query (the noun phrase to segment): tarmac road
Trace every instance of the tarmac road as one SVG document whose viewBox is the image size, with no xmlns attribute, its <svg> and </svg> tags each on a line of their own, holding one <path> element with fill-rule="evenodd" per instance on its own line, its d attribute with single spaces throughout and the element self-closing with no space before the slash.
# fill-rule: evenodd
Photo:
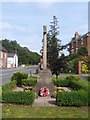
<svg viewBox="0 0 90 120">
<path fill-rule="evenodd" d="M 9 69 L 4 69 L 0 70 L 0 84 L 4 84 L 10 82 L 10 79 L 12 75 L 16 72 L 21 71 L 23 71 L 29 74 L 27 75 L 30 75 L 30 70 L 32 75 L 34 73 L 35 73 L 38 66 L 36 65 L 32 66 L 24 67 L 13 68 Z"/>
</svg>

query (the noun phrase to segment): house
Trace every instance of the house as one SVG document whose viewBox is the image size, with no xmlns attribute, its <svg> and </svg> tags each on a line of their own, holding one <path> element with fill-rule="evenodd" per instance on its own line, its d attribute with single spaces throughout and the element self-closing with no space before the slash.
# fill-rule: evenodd
<svg viewBox="0 0 90 120">
<path fill-rule="evenodd" d="M 7 68 L 13 68 L 14 66 L 14 68 L 18 67 L 18 57 L 16 53 L 8 53 L 7 64 Z"/>
<path fill-rule="evenodd" d="M 78 34 L 78 33 L 77 31 L 69 44 L 69 51 L 70 55 L 74 53 L 74 54 L 78 52 L 77 51 L 81 48 L 79 47 L 84 46 L 87 48 L 88 54 L 88 59 L 89 57 L 88 61 L 90 58 L 90 32 L 87 33 L 81 36 Z M 84 61 L 78 61 L 77 72 L 77 73 L 81 74 L 82 72 L 81 73 L 81 69 L 83 62 Z"/>
<path fill-rule="evenodd" d="M 7 59 L 8 53 L 6 49 L 0 44 L 0 68 L 6 68 L 7 66 Z"/>
<path fill-rule="evenodd" d="M 70 43 L 69 44 L 69 51 L 70 55 L 74 53 L 77 53 L 78 49 L 80 49 L 81 46 L 86 46 L 88 51 L 88 55 L 90 58 L 90 32 L 87 33 L 81 36 L 77 33 L 79 32 L 76 32 L 74 37 L 72 39 Z"/>
</svg>

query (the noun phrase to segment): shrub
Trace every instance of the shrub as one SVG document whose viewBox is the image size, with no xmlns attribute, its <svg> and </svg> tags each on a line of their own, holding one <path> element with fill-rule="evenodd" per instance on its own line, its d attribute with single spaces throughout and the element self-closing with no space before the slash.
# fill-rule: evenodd
<svg viewBox="0 0 90 120">
<path fill-rule="evenodd" d="M 62 88 L 62 86 L 66 87 L 70 87 L 75 90 L 78 90 L 83 89 L 88 90 L 88 82 L 80 79 L 81 78 L 73 76 L 69 76 L 65 78 L 59 78 L 57 79 L 53 78 L 52 80 L 54 85 L 58 86 L 56 87 L 61 86 Z"/>
<path fill-rule="evenodd" d="M 79 91 L 65 92 L 58 92 L 56 98 L 56 104 L 59 106 L 84 106 L 88 105 L 88 92 L 84 90 L 79 90 Z"/>
<path fill-rule="evenodd" d="M 17 85 L 20 86 L 22 85 L 22 79 L 27 79 L 28 78 L 28 74 L 24 72 L 21 71 L 19 72 L 14 73 L 12 77 L 11 76 L 11 81 L 16 80 L 17 81 Z"/>
<path fill-rule="evenodd" d="M 34 93 L 30 91 L 31 92 L 15 92 L 3 93 L 2 95 L 2 99 L 3 103 L 9 103 L 22 104 L 29 105 L 33 104 L 35 98 L 35 94 Z"/>
<path fill-rule="evenodd" d="M 22 80 L 22 84 L 26 86 L 35 86 L 35 85 L 37 82 L 37 78 L 35 77 L 30 77 L 26 79 L 24 79 Z"/>
<path fill-rule="evenodd" d="M 66 79 L 67 80 L 70 82 L 73 81 L 79 81 L 81 79 L 79 77 L 73 76 L 67 76 Z"/>
<path fill-rule="evenodd" d="M 16 80 L 12 81 L 9 83 L 4 84 L 2 87 L 2 92 L 11 92 L 11 91 L 16 85 L 16 81 L 14 81 Z"/>
<path fill-rule="evenodd" d="M 81 69 L 82 73 L 88 73 L 88 66 L 84 63 L 83 62 Z"/>
<path fill-rule="evenodd" d="M 61 86 L 68 86 L 69 82 L 68 80 L 65 80 L 65 78 L 57 78 L 59 79 L 53 78 L 52 80 L 54 85 L 58 87 Z"/>
</svg>

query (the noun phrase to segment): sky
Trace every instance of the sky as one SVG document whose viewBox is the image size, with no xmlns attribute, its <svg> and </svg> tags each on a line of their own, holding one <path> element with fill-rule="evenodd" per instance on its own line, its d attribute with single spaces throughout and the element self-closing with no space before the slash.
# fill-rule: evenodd
<svg viewBox="0 0 90 120">
<path fill-rule="evenodd" d="M 88 32 L 88 1 L 84 2 L 63 2 L 63 0 L 62 1 L 62 2 L 48 1 L 50 2 L 33 2 L 18 0 L 16 0 L 12 2 L 6 0 L 2 2 L 0 2 L 0 39 L 4 39 L 15 40 L 23 47 L 25 47 L 25 46 L 29 48 L 29 50 L 40 53 L 41 48 L 42 46 L 43 30 L 43 26 L 46 25 L 49 31 L 50 27 L 50 23 L 52 20 L 53 16 L 56 16 L 59 22 L 58 21 L 59 28 L 60 26 L 59 30 L 60 30 L 58 38 L 61 40 L 61 44 L 64 45 L 70 42 L 72 37 L 74 36 L 75 32 L 77 32 L 81 35 L 82 35 Z M 65 54 L 68 54 L 68 52 L 64 51 Z M 8 2 L 5 2 L 6 1 Z M 18 1 L 20 2 L 17 2 Z"/>
</svg>

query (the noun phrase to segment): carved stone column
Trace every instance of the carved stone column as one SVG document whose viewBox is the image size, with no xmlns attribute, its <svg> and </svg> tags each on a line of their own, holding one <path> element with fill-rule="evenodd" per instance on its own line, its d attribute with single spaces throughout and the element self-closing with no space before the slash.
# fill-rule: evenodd
<svg viewBox="0 0 90 120">
<path fill-rule="evenodd" d="M 47 26 L 43 26 L 43 69 L 47 69 Z"/>
</svg>

